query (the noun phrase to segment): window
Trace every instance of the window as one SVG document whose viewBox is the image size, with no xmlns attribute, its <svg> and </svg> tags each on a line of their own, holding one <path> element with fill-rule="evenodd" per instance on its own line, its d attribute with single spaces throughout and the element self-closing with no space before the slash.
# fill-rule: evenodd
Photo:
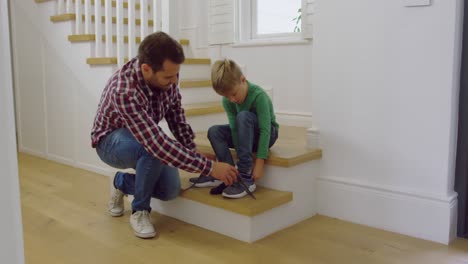
<svg viewBox="0 0 468 264">
<path fill-rule="evenodd" d="M 251 39 L 265 38 L 288 37 L 298 35 L 301 29 L 301 21 L 300 17 L 301 5 L 301 0 L 251 0 L 252 19 L 251 28 Z"/>
<path fill-rule="evenodd" d="M 211 45 L 230 44 L 242 45 L 242 43 L 253 43 L 254 45 L 262 42 L 267 43 L 307 43 L 307 39 L 312 39 L 312 21 L 314 10 L 315 0 L 209 0 L 209 42 Z"/>
</svg>

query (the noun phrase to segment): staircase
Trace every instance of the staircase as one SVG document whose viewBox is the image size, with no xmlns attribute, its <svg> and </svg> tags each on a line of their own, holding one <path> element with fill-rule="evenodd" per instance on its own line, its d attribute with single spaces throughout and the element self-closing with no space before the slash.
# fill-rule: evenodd
<svg viewBox="0 0 468 264">
<path fill-rule="evenodd" d="M 247 242 L 252 242 L 312 216 L 316 214 L 314 193 L 315 187 L 315 179 L 318 175 L 318 161 L 321 157 L 321 149 L 307 149 L 308 134 L 306 128 L 280 125 L 280 136 L 276 144 L 272 148 L 266 163 L 265 175 L 258 183 L 258 188 L 255 194 L 258 200 L 254 200 L 248 196 L 235 200 L 224 199 L 220 196 L 210 196 L 208 189 L 191 189 L 185 192 L 178 198 L 172 201 L 165 202 L 157 200 L 152 200 L 152 207 L 158 212 L 207 229 Z M 104 0 L 98 1 L 105 7 L 103 11 L 95 5 L 95 1 L 87 0 L 49 0 L 57 3 L 57 10 L 66 10 L 50 17 L 51 23 L 70 23 L 72 27 L 71 33 L 63 38 L 68 38 L 70 45 L 89 42 L 91 49 L 89 56 L 83 63 L 87 63 L 91 68 L 116 67 L 135 55 L 136 46 L 151 26 L 156 30 L 162 29 L 156 15 L 161 12 L 154 9 L 161 5 L 154 1 L 128 2 Z M 210 74 L 211 58 L 194 58 L 189 39 L 180 39 L 187 58 L 181 68 L 181 78 L 180 85 L 183 103 L 188 121 L 196 132 L 196 143 L 201 152 L 214 153 L 206 137 L 206 132 L 211 125 L 227 123 L 227 119 L 221 104 L 221 98 L 211 89 Z M 196 175 L 181 171 L 183 189 L 188 186 L 188 178 Z M 154 15 L 150 20 L 142 11 L 139 18 L 135 14 L 135 10 L 146 10 Z M 170 133 L 166 123 L 162 122 L 161 126 L 166 132 Z M 123 18 L 123 10 L 128 11 L 128 16 Z M 39 4 L 48 0 L 34 0 Z M 127 29 L 125 35 L 122 28 L 124 24 Z M 135 36 L 141 27 L 140 36 Z M 94 7 L 95 12 L 89 12 Z M 82 9 L 89 11 L 82 13 Z M 92 22 L 95 26 L 91 27 Z"/>
</svg>

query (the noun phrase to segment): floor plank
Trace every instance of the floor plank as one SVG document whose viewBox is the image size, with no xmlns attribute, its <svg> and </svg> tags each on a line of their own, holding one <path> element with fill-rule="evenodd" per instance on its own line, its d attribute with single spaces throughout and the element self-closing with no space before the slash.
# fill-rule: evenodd
<svg viewBox="0 0 468 264">
<path fill-rule="evenodd" d="M 24 154 L 19 154 L 19 168 L 25 247 L 26 264 L 67 263 L 84 263 L 115 264 L 126 263 L 244 263 L 346 263 L 373 264 L 382 263 L 389 264 L 412 263 L 457 264 L 468 263 L 468 241 L 459 239 L 447 246 L 350 223 L 322 216 L 317 216 L 251 244 L 246 243 L 152 212 L 153 222 L 157 227 L 159 234 L 155 239 L 145 240 L 136 238 L 132 233 L 128 223 L 129 211 L 122 217 L 114 218 L 107 215 L 105 208 L 109 193 L 109 178 L 104 176 L 71 167 Z"/>
</svg>

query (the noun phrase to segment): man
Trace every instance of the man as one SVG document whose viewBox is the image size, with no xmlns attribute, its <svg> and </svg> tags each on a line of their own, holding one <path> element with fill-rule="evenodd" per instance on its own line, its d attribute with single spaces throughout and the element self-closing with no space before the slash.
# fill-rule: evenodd
<svg viewBox="0 0 468 264">
<path fill-rule="evenodd" d="M 143 238 L 150 238 L 156 236 L 156 230 L 151 223 L 150 212 L 150 201 L 152 197 L 164 200 L 174 199 L 178 196 L 180 189 L 180 180 L 177 168 L 191 172 L 198 172 L 204 175 L 211 175 L 229 185 L 236 181 L 238 173 L 237 169 L 226 163 L 216 162 L 197 152 L 192 129 L 186 122 L 178 85 L 180 66 L 185 59 L 182 48 L 179 43 L 163 32 L 157 32 L 146 37 L 139 46 L 138 56 L 128 62 L 112 75 L 103 92 L 98 108 L 91 134 L 92 144 L 100 158 L 107 164 L 120 169 L 135 168 L 136 174 L 117 172 L 114 178 L 114 189 L 110 199 L 108 211 L 113 216 L 122 216 L 124 211 L 123 196 L 127 194 L 134 195 L 130 224 L 136 236 Z M 166 120 L 175 140 L 166 135 L 158 124 L 164 117 Z"/>
</svg>

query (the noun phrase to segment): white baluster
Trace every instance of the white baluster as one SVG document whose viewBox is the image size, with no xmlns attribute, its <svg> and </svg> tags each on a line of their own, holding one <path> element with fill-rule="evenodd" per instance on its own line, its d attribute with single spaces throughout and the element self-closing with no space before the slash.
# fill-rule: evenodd
<svg viewBox="0 0 468 264">
<path fill-rule="evenodd" d="M 95 10 L 95 49 L 96 47 L 95 53 L 95 57 L 101 57 L 103 56 L 102 47 L 102 11 L 101 0 L 95 0 L 95 6 L 94 4 Z"/>
<path fill-rule="evenodd" d="M 91 34 L 91 0 L 84 0 L 84 11 L 85 21 L 84 25 L 85 29 L 85 34 Z M 78 18 L 76 19 L 80 19 L 82 18 Z M 76 0 L 79 1 L 81 0 Z"/>
<path fill-rule="evenodd" d="M 113 7 L 112 6 L 112 0 L 105 0 L 105 29 L 106 41 L 105 45 L 106 57 L 112 57 L 113 55 L 113 51 L 112 40 L 113 42 L 112 35 L 112 15 L 113 17 L 112 11 Z"/>
<path fill-rule="evenodd" d="M 65 4 L 66 9 L 66 13 L 72 13 L 72 7 L 73 5 L 72 0 L 66 0 L 66 6 Z"/>
<path fill-rule="evenodd" d="M 116 20 L 117 26 L 117 60 L 118 66 L 122 66 L 124 63 L 124 52 L 123 31 L 123 0 L 116 0 L 117 6 L 117 11 L 116 9 L 117 15 L 117 22 Z"/>
<path fill-rule="evenodd" d="M 128 50 L 129 58 L 131 58 L 135 56 L 135 27 L 136 29 L 135 20 L 135 1 L 133 0 L 128 0 Z M 139 8 L 143 8 L 142 6 Z"/>
<path fill-rule="evenodd" d="M 140 35 L 142 39 L 148 34 L 148 4 L 147 0 L 140 0 L 140 19 L 141 23 L 140 26 L 141 30 L 141 34 Z"/>
<path fill-rule="evenodd" d="M 153 18 L 152 18 L 154 23 L 153 26 L 153 30 L 154 32 L 162 30 L 161 29 L 161 9 L 162 11 L 161 5 L 161 1 L 155 0 L 153 0 L 152 8 Z"/>
<path fill-rule="evenodd" d="M 57 5 L 57 13 L 58 15 L 63 14 L 64 14 L 65 9 L 64 6 L 64 0 L 58 0 Z"/>
<path fill-rule="evenodd" d="M 80 0 L 75 0 L 75 12 L 76 16 L 75 21 L 75 34 L 82 34 L 83 32 L 82 13 L 83 15 L 82 6 L 82 1 Z"/>
</svg>

